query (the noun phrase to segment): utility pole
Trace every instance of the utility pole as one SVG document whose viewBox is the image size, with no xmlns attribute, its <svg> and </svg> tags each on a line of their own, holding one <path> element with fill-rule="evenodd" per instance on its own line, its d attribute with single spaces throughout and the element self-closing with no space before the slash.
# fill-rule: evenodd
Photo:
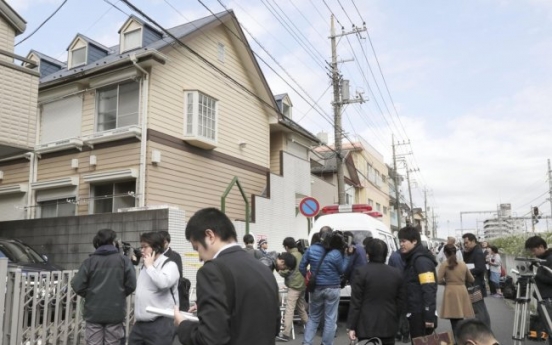
<svg viewBox="0 0 552 345">
<path fill-rule="evenodd" d="M 392 133 L 392 143 L 393 165 L 394 172 L 395 196 L 395 206 L 398 222 L 398 228 L 400 231 L 401 227 L 401 219 L 400 198 L 400 194 L 399 181 L 397 167 L 396 154 L 395 147 L 394 136 Z"/>
<path fill-rule="evenodd" d="M 425 233 L 428 234 L 429 234 L 428 227 L 428 217 L 427 198 L 427 189 L 424 188 L 423 193 L 424 191 L 424 209 L 425 227 Z M 432 236 L 430 237 L 434 237 L 436 236 Z"/>
<path fill-rule="evenodd" d="M 351 34 L 357 34 L 361 32 L 366 31 L 366 27 L 360 28 L 354 26 L 352 31 L 346 32 L 342 29 L 342 34 L 335 34 L 334 17 L 332 13 L 331 20 L 331 43 L 332 61 L 331 65 L 332 75 L 333 94 L 334 126 L 336 159 L 338 198 L 338 205 L 345 205 L 345 190 L 343 164 L 342 147 L 342 138 L 343 134 L 342 125 L 342 105 L 352 103 L 365 102 L 360 93 L 357 99 L 351 100 L 349 98 L 348 81 L 344 81 L 343 85 L 341 85 L 341 77 L 339 73 L 337 57 L 337 45 L 336 38 Z"/>
<path fill-rule="evenodd" d="M 412 224 L 414 220 L 413 213 L 413 204 L 411 188 L 410 173 L 413 172 L 419 171 L 419 169 L 409 169 L 407 164 L 405 160 L 404 162 L 406 169 L 409 195 L 410 207 L 410 219 Z"/>
</svg>

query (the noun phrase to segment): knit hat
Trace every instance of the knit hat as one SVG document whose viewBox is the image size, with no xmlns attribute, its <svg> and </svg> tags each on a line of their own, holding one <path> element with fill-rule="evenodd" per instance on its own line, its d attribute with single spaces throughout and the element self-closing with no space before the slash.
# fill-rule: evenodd
<svg viewBox="0 0 552 345">
<path fill-rule="evenodd" d="M 261 239 L 260 241 L 259 239 L 258 245 L 259 247 L 262 246 L 262 245 L 267 243 L 267 240 L 265 239 Z"/>
</svg>

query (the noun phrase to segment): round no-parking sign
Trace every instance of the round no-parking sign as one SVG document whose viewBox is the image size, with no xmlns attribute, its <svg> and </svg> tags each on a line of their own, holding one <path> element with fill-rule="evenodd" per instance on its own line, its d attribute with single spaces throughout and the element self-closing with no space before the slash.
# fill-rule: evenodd
<svg viewBox="0 0 552 345">
<path fill-rule="evenodd" d="M 318 214 L 320 207 L 319 203 L 315 198 L 311 197 L 305 197 L 300 201 L 299 205 L 299 209 L 302 214 L 307 217 L 312 217 Z"/>
</svg>

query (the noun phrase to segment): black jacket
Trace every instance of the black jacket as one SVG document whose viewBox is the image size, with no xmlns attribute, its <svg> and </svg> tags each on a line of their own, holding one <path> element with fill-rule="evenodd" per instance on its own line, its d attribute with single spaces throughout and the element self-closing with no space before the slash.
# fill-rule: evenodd
<svg viewBox="0 0 552 345">
<path fill-rule="evenodd" d="M 436 310 L 436 299 L 437 287 L 435 270 L 437 263 L 432 254 L 424 247 L 419 243 L 408 253 L 403 255 L 406 263 L 404 274 L 405 287 L 407 294 L 406 312 L 414 314 L 423 314 L 425 322 L 436 323 L 436 318 L 435 312 Z"/>
<path fill-rule="evenodd" d="M 279 294 L 276 280 L 271 270 L 237 245 L 222 251 L 216 259 L 207 262 L 197 271 L 197 302 L 199 322 L 187 321 L 181 322 L 176 331 L 181 344 L 192 345 L 241 345 L 245 344 L 268 345 L 274 345 L 276 336 L 280 328 Z M 234 299 L 228 302 L 226 279 L 219 265 L 223 266 L 233 280 L 230 292 L 234 294 Z"/>
<path fill-rule="evenodd" d="M 465 264 L 473 264 L 475 268 L 471 268 L 470 271 L 474 278 L 475 279 L 474 284 L 480 286 L 483 296 L 486 297 L 487 295 L 485 282 L 486 266 L 486 259 L 482 249 L 480 245 L 476 245 L 470 252 L 463 251 L 463 257 Z"/>
<path fill-rule="evenodd" d="M 355 330 L 357 338 L 362 339 L 367 339 L 373 337 L 394 337 L 398 330 L 399 318 L 404 302 L 404 286 L 402 274 L 400 270 L 382 263 L 375 263 L 369 262 L 355 270 L 353 282 L 351 286 L 352 290 L 347 325 L 348 329 Z"/>
<path fill-rule="evenodd" d="M 552 275 L 549 271 L 542 267 L 538 267 L 535 277 L 535 281 L 543 299 L 548 298 L 552 298 Z M 540 264 L 548 267 L 552 269 L 552 249 L 547 249 L 545 253 L 537 258 L 546 260 L 546 263 Z"/>
<path fill-rule="evenodd" d="M 112 245 L 105 245 L 100 247 L 83 262 L 71 283 L 73 290 L 80 296 L 85 297 L 84 312 L 84 320 L 94 323 L 111 324 L 119 323 L 124 321 L 126 313 L 126 297 L 136 290 L 136 276 L 135 269 L 128 257 L 119 253 L 119 250 Z"/>
</svg>

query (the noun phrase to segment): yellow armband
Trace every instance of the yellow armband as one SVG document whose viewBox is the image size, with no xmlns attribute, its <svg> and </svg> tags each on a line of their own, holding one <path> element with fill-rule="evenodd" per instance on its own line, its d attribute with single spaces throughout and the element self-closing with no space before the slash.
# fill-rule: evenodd
<svg viewBox="0 0 552 345">
<path fill-rule="evenodd" d="M 435 283 L 435 276 L 433 272 L 425 272 L 427 273 L 422 273 L 418 275 L 419 282 L 423 285 L 424 284 Z"/>
</svg>

